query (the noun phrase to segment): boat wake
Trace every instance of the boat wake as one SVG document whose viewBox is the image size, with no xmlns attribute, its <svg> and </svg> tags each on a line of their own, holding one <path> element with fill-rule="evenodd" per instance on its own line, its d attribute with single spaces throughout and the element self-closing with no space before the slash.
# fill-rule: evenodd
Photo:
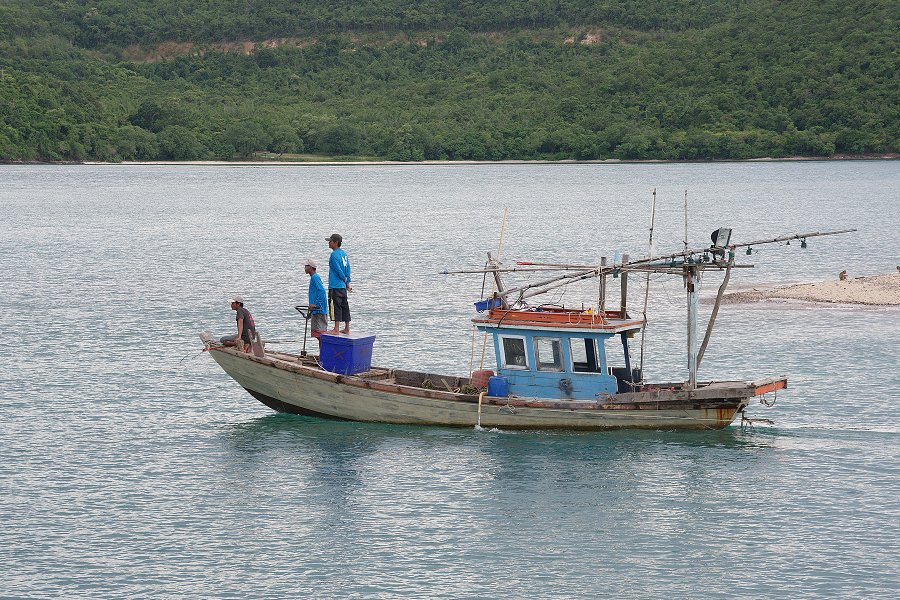
<svg viewBox="0 0 900 600">
<path fill-rule="evenodd" d="M 780 424 L 760 422 L 754 422 L 752 426 L 744 425 L 743 429 L 747 431 L 762 430 L 771 433 L 783 432 L 788 433 L 818 431 L 857 433 L 869 433 L 895 435 L 900 434 L 900 424 L 870 425 L 849 426 L 845 425 L 835 425 L 804 423 Z M 743 426 L 737 421 L 727 429 L 738 430 Z"/>
<path fill-rule="evenodd" d="M 818 430 L 842 432 L 861 433 L 866 433 L 889 434 L 896 435 L 900 434 L 900 425 L 872 425 L 850 426 L 829 425 L 807 426 L 799 423 L 798 425 L 784 429 L 809 430 Z"/>
</svg>

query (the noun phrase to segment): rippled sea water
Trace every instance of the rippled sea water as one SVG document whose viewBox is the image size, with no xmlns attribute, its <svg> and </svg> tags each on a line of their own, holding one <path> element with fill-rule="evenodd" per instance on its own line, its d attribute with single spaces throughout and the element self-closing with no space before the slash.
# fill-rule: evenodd
<svg viewBox="0 0 900 600">
<path fill-rule="evenodd" d="M 376 334 L 375 363 L 465 375 L 472 361 L 471 304 L 481 294 L 481 277 L 437 275 L 445 269 L 478 268 L 499 245 L 503 209 L 509 208 L 500 253 L 504 260 L 595 262 L 603 255 L 646 253 L 652 189 L 658 189 L 656 248 L 675 251 L 683 245 L 686 190 L 691 246 L 708 243 L 708 231 L 733 226 L 735 241 L 856 226 L 858 234 L 763 248 L 741 259 L 757 267 L 734 275 L 734 288 L 833 278 L 845 268 L 851 277 L 893 271 L 900 260 L 900 161 L 649 165 L 192 166 L 0 166 L 3 363 L 0 376 L 0 597 L 120 598 L 425 597 L 431 598 L 570 597 L 819 597 L 892 598 L 900 595 L 900 433 L 895 407 L 900 399 L 900 312 L 897 308 L 825 306 L 786 302 L 723 306 L 700 378 L 790 376 L 790 384 L 771 408 L 753 404 L 748 414 L 776 424 L 709 432 L 623 431 L 602 433 L 485 431 L 335 422 L 272 413 L 235 384 L 200 349 L 197 332 L 231 333 L 230 293 L 243 294 L 264 335 L 284 350 L 298 351 L 303 325 L 292 306 L 306 301 L 305 258 L 327 261 L 326 234 L 341 232 L 354 269 L 353 327 Z M 652 277 L 644 365 L 651 379 L 684 378 L 684 296 L 679 279 Z M 552 302 L 596 303 L 596 281 L 552 294 Z M 630 303 L 641 305 L 645 281 L 632 277 Z M 706 315 L 719 280 L 713 276 L 704 286 Z"/>
</svg>

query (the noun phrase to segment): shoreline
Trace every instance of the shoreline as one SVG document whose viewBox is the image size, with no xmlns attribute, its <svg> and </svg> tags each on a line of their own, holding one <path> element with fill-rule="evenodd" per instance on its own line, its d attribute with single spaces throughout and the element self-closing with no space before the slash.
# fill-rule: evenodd
<svg viewBox="0 0 900 600">
<path fill-rule="evenodd" d="M 76 165 L 103 166 L 202 166 L 410 166 L 423 165 L 436 166 L 474 165 L 588 165 L 655 164 L 715 164 L 738 163 L 806 162 L 857 161 L 887 161 L 900 159 L 900 154 L 888 154 L 871 155 L 838 155 L 827 157 L 796 157 L 772 158 L 681 160 L 655 159 L 630 160 L 620 159 L 584 160 L 569 159 L 557 160 L 501 160 L 497 161 L 461 160 L 433 160 L 411 161 L 367 160 L 210 160 L 184 161 L 165 160 L 155 161 L 123 161 L 119 162 L 103 161 L 14 161 L 0 160 L 0 165 L 59 165 L 63 166 Z"/>
<path fill-rule="evenodd" d="M 731 292 L 724 295 L 722 301 L 727 304 L 751 303 L 772 300 L 795 300 L 807 302 L 827 304 L 839 304 L 861 306 L 900 306 L 900 272 L 877 275 L 862 276 L 843 280 L 834 280 L 795 284 L 770 288 L 754 288 L 750 290 Z"/>
</svg>

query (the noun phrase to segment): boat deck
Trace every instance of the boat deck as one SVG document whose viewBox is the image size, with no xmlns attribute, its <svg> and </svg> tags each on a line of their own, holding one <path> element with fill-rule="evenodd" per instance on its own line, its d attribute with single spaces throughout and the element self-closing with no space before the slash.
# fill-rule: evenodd
<svg viewBox="0 0 900 600">
<path fill-rule="evenodd" d="M 414 371 L 376 367 L 372 367 L 369 371 L 343 377 L 384 384 L 392 384 L 420 388 L 426 390 L 434 389 L 459 394 L 464 387 L 471 384 L 470 378 Z M 309 354 L 303 357 L 287 353 L 266 350 L 265 355 L 266 357 L 294 364 L 299 364 L 309 368 L 320 370 L 324 373 L 332 374 L 322 368 L 317 356 Z"/>
<path fill-rule="evenodd" d="M 695 389 L 688 389 L 686 382 L 650 383 L 633 392 L 599 396 L 589 400 L 576 400 L 520 397 L 514 396 L 495 397 L 483 396 L 482 403 L 514 406 L 549 407 L 567 409 L 582 409 L 589 407 L 612 409 L 646 408 L 650 406 L 674 405 L 711 406 L 719 405 L 724 401 L 745 403 L 748 399 L 787 387 L 787 377 L 775 377 L 751 382 L 743 381 L 719 381 L 699 382 Z M 334 374 L 323 369 L 314 355 L 300 356 L 282 352 L 266 351 L 264 360 L 271 359 L 277 367 L 291 369 L 301 366 L 305 370 L 314 371 L 320 377 L 333 378 L 347 384 L 423 396 L 438 396 L 464 402 L 477 402 L 481 390 L 472 386 L 470 378 L 448 375 L 405 370 L 374 367 L 368 371 L 351 376 Z"/>
</svg>

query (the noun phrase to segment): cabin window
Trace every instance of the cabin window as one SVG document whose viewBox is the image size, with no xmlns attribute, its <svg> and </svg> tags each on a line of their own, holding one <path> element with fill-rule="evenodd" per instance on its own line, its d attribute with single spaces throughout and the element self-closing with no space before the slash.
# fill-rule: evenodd
<svg viewBox="0 0 900 600">
<path fill-rule="evenodd" d="M 597 345 L 597 341 L 592 338 L 573 338 L 570 339 L 570 345 L 572 361 L 572 371 L 576 372 L 597 373 L 601 372 L 601 364 L 598 358 Z"/>
<path fill-rule="evenodd" d="M 503 357 L 505 362 L 504 366 L 512 368 L 524 369 L 528 368 L 526 356 L 525 343 L 525 339 L 517 337 L 502 337 Z"/>
<path fill-rule="evenodd" d="M 606 352 L 605 355 L 607 366 L 611 373 L 614 368 L 625 369 L 625 359 L 624 350 L 619 335 L 605 339 Z"/>
<path fill-rule="evenodd" d="M 562 353 L 562 346 L 560 338 L 535 337 L 534 340 L 538 370 L 549 371 L 563 371 Z"/>
</svg>

